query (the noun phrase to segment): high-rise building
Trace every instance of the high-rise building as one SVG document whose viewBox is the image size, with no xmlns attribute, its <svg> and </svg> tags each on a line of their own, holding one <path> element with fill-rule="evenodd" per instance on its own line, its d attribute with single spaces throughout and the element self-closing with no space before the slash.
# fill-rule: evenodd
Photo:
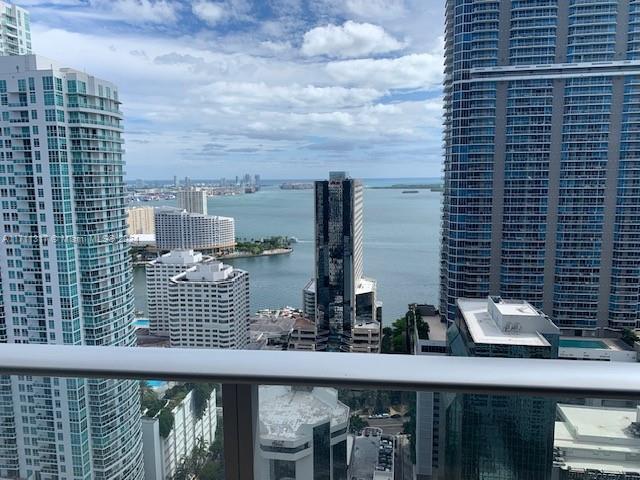
<svg viewBox="0 0 640 480">
<path fill-rule="evenodd" d="M 245 271 L 237 269 L 214 260 L 204 263 L 198 263 L 184 272 L 171 278 L 169 287 L 170 345 L 174 347 L 242 349 L 249 343 L 250 310 L 249 293 L 249 274 Z"/>
<path fill-rule="evenodd" d="M 28 11 L 20 7 L 4 1 L 0 1 L 0 56 L 9 55 L 26 55 L 32 53 L 30 26 L 30 16 Z"/>
<path fill-rule="evenodd" d="M 191 188 L 185 188 L 177 192 L 177 207 L 190 213 L 193 213 L 207 215 L 208 212 L 207 203 L 208 196 L 206 190 Z"/>
<path fill-rule="evenodd" d="M 204 261 L 210 261 L 213 257 L 207 257 L 198 252 L 191 250 L 173 250 L 148 263 L 145 268 L 146 272 L 146 279 L 147 301 L 150 333 L 154 335 L 169 336 L 170 328 L 170 309 L 169 288 L 173 277 Z"/>
<path fill-rule="evenodd" d="M 415 468 L 415 480 L 441 480 L 446 477 L 443 477 L 446 424 L 443 413 L 447 396 L 439 392 L 417 391 L 416 395 Z M 421 318 L 429 326 L 427 338 L 421 338 L 416 328 L 413 334 L 414 340 L 414 355 L 447 356 L 446 324 L 440 320 L 440 316 L 433 315 Z"/>
<path fill-rule="evenodd" d="M 352 329 L 355 324 L 377 322 L 378 305 L 375 281 L 363 277 L 363 187 L 360 181 L 347 177 L 346 172 L 331 172 L 329 181 L 315 181 L 315 288 L 308 283 L 303 294 L 306 303 L 311 300 L 311 294 L 315 289 L 315 319 L 317 331 L 317 350 L 351 351 L 353 343 Z M 357 295 L 361 293 L 362 295 L 357 302 Z"/>
<path fill-rule="evenodd" d="M 231 251 L 235 248 L 235 223 L 234 218 L 190 213 L 176 208 L 168 207 L 160 207 L 155 209 L 155 227 L 157 248 L 164 251 L 173 250 L 184 250 L 193 249 L 205 252 L 220 253 Z"/>
<path fill-rule="evenodd" d="M 474 394 L 457 394 L 451 398 L 446 394 L 440 394 L 440 411 L 446 411 L 446 444 L 444 476 L 447 480 L 476 480 L 480 478 L 491 480 L 509 479 L 530 480 L 550 480 L 553 461 L 553 437 L 556 400 L 541 397 Z M 486 299 L 458 299 L 459 315 L 447 333 L 448 352 L 452 356 L 557 359 L 560 331 L 549 318 L 524 301 L 507 301 L 496 296 Z M 448 406 L 443 410 L 442 401 Z"/>
<path fill-rule="evenodd" d="M 122 117 L 116 85 L 78 70 L 57 67 L 54 61 L 33 55 L 0 57 L 0 126 L 4 137 L 0 154 L 0 200 L 5 238 L 0 244 L 1 314 L 0 333 L 1 342 L 18 343 L 134 347 L 136 340 L 132 323 L 134 310 L 131 261 L 126 237 L 127 223 L 122 151 Z M 0 478 L 141 479 L 143 475 L 139 389 L 137 381 L 68 379 L 33 376 L 0 376 Z"/>
<path fill-rule="evenodd" d="M 216 390 L 212 390 L 208 397 L 192 389 L 185 395 L 183 390 L 175 389 L 168 389 L 162 399 L 165 403 L 161 409 L 155 412 L 143 411 L 144 416 L 142 420 L 143 430 L 145 480 L 163 480 L 175 478 L 176 473 L 184 460 L 190 457 L 195 447 L 201 442 L 206 449 L 214 442 L 217 427 Z M 164 424 L 160 427 L 160 420 L 163 410 L 169 412 L 173 421 L 170 425 Z"/>
<path fill-rule="evenodd" d="M 338 400 L 338 391 L 331 388 L 305 388 L 285 386 L 262 386 L 259 390 L 259 434 L 256 461 L 257 478 L 268 480 L 288 479 L 293 480 L 322 479 L 347 480 L 347 436 L 349 425 L 349 407 Z"/>
<path fill-rule="evenodd" d="M 447 2 L 445 45 L 445 180 L 441 277 L 441 311 L 450 322 L 456 318 L 456 298 L 493 295 L 526 299 L 546 313 L 564 330 L 578 330 L 587 335 L 636 325 L 640 306 L 640 241 L 635 233 L 639 226 L 640 195 L 636 123 L 640 110 L 640 33 L 634 27 L 640 20 L 637 2 L 589 0 L 574 1 L 544 0 L 529 2 L 451 0 Z"/>
<path fill-rule="evenodd" d="M 128 228 L 127 233 L 130 235 L 138 235 L 142 234 L 151 235 L 155 233 L 155 215 L 153 207 L 145 206 L 140 207 L 132 207 L 127 210 L 128 220 Z"/>
</svg>

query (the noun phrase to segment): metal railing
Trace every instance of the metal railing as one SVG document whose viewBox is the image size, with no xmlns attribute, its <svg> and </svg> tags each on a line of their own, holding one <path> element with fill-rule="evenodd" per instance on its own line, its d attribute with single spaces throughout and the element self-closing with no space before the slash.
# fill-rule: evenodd
<svg viewBox="0 0 640 480">
<path fill-rule="evenodd" d="M 584 361 L 431 356 L 424 356 L 240 350 L 141 348 L 9 344 L 1 344 L 0 349 L 0 374 L 98 378 L 154 379 L 217 382 L 222 383 L 225 469 L 228 480 L 253 480 L 258 385 L 289 385 L 322 386 L 395 390 L 513 394 L 542 396 L 640 399 L 640 364 L 623 362 L 588 362 Z"/>
</svg>

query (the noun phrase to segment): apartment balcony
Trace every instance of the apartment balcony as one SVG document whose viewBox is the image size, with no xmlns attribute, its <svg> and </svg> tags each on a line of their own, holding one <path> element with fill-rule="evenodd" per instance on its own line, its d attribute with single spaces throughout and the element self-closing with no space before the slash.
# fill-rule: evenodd
<svg viewBox="0 0 640 480">
<path fill-rule="evenodd" d="M 8 375 L 127 379 L 173 382 L 220 384 L 222 409 L 219 423 L 224 426 L 216 457 L 212 446 L 207 462 L 218 462 L 229 480 L 269 479 L 274 470 L 290 471 L 286 478 L 316 478 L 303 465 L 326 469 L 330 458 L 334 478 L 416 479 L 430 469 L 435 479 L 473 478 L 463 474 L 471 468 L 512 468 L 520 458 L 539 469 L 535 479 L 637 479 L 635 452 L 640 452 L 640 365 L 635 362 L 595 362 L 560 360 L 364 354 L 236 350 L 141 348 L 2 344 L 0 348 L 0 373 Z M 377 412 L 380 398 L 414 399 L 414 408 L 392 414 Z M 449 429 L 462 427 L 448 422 L 453 418 L 462 419 L 475 435 L 448 436 Z M 334 409 L 327 419 L 326 440 L 321 438 L 322 409 L 333 401 Z M 625 459 L 610 452 L 618 451 L 617 441 L 630 453 Z M 456 466 L 444 476 L 437 474 L 444 468 L 445 458 Z M 340 445 L 353 445 L 342 465 Z M 374 444 L 373 459 L 362 455 L 367 444 Z M 485 420 L 475 415 L 480 408 L 490 413 Z M 515 471 L 502 478 L 526 479 Z M 371 476 L 358 477 L 363 470 L 370 469 Z M 408 451 L 416 447 L 415 463 Z M 517 452 L 531 443 L 531 451 Z M 464 408 L 473 410 L 465 417 Z"/>
</svg>

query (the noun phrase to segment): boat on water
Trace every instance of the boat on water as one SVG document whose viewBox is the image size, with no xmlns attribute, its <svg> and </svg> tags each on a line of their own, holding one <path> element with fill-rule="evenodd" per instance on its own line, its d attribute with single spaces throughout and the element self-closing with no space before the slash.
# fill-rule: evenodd
<svg viewBox="0 0 640 480">
<path fill-rule="evenodd" d="M 415 194 L 419 193 L 419 190 L 404 190 L 400 193 L 405 194 Z"/>
</svg>

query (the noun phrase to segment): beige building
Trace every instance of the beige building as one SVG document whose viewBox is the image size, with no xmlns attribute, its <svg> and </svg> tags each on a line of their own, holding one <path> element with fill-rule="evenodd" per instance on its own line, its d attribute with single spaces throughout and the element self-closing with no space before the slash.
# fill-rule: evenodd
<svg viewBox="0 0 640 480">
<path fill-rule="evenodd" d="M 155 224 L 154 207 L 145 206 L 143 207 L 132 207 L 128 209 L 128 235 L 151 234 L 155 234 Z"/>
</svg>

